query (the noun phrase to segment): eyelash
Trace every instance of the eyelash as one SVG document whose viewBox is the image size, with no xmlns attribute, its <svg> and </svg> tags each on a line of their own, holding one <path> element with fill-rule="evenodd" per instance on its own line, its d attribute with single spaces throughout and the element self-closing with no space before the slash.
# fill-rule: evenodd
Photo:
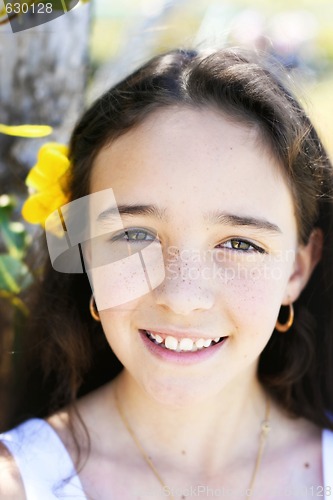
<svg viewBox="0 0 333 500">
<path fill-rule="evenodd" d="M 110 240 L 113 241 L 124 241 L 138 243 L 136 242 L 149 241 L 154 241 L 158 237 L 143 229 L 139 228 L 131 228 L 117 235 Z M 219 246 L 230 242 L 231 247 L 221 247 L 233 251 L 246 253 L 250 253 L 254 252 L 263 254 L 267 252 L 262 248 L 244 239 L 236 238 L 228 239 L 225 243 L 217 245 Z M 140 239 L 139 238 L 135 239 L 131 239 L 127 236 L 134 233 L 140 233 L 151 237 L 149 240 L 144 238 Z M 248 249 L 237 248 L 233 248 L 232 245 L 235 241 L 240 244 L 244 244 L 248 245 Z"/>
<path fill-rule="evenodd" d="M 111 242 L 117 241 L 136 242 L 134 243 L 145 241 L 152 241 L 156 239 L 156 235 L 154 235 L 151 233 L 143 229 L 139 228 L 131 228 L 122 232 L 111 238 Z M 129 239 L 128 235 L 133 233 L 141 233 L 151 237 L 150 239 Z"/>
<path fill-rule="evenodd" d="M 223 244 L 227 243 L 237 242 L 238 243 L 244 243 L 250 247 L 251 248 L 246 249 L 236 248 L 230 247 L 232 248 L 225 247 L 223 248 L 227 248 L 232 251 L 248 253 L 256 252 L 257 253 L 265 254 L 266 252 L 264 249 L 244 239 L 237 238 L 233 238 L 228 240 Z M 222 244 L 218 244 L 221 245 L 223 245 Z"/>
</svg>

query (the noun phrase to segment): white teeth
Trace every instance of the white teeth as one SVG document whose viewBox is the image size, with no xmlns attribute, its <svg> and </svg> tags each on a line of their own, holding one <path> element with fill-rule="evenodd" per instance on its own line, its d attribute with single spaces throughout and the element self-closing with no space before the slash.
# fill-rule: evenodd
<svg viewBox="0 0 333 500">
<path fill-rule="evenodd" d="M 188 352 L 194 352 L 200 349 L 210 347 L 214 341 L 216 343 L 220 341 L 221 337 L 217 337 L 213 339 L 205 339 L 201 338 L 195 341 L 189 338 L 185 338 L 178 340 L 172 336 L 167 336 L 164 340 L 159 334 L 155 334 L 149 331 L 146 331 L 149 337 L 154 340 L 156 344 L 161 344 L 162 347 L 175 351 L 179 352 L 183 351 Z"/>
<path fill-rule="evenodd" d="M 195 342 L 195 343 L 197 347 L 197 348 L 201 348 L 204 347 L 204 339 L 200 339 Z"/>
<path fill-rule="evenodd" d="M 171 336 L 167 336 L 165 340 L 165 347 L 172 350 L 177 350 L 178 344 L 178 343 L 177 339 Z"/>
<path fill-rule="evenodd" d="M 161 336 L 157 334 L 153 334 L 152 332 L 148 332 L 151 337 L 155 340 L 156 340 L 156 342 L 160 344 L 161 342 L 162 344 L 163 340 Z"/>
<path fill-rule="evenodd" d="M 182 350 L 187 351 L 191 351 L 193 347 L 193 342 L 191 339 L 185 338 L 183 340 L 182 338 L 180 342 L 179 343 L 179 349 Z"/>
</svg>

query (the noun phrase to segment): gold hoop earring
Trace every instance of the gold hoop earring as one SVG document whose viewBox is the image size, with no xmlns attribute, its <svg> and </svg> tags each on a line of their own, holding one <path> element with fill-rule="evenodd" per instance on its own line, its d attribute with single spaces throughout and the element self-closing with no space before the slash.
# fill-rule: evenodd
<svg viewBox="0 0 333 500">
<path fill-rule="evenodd" d="M 100 322 L 100 318 L 96 308 L 95 309 L 94 303 L 95 303 L 93 295 L 92 294 L 90 299 L 89 306 L 90 313 L 94 320 Z"/>
<path fill-rule="evenodd" d="M 294 309 L 292 304 L 293 303 L 289 304 L 289 317 L 286 323 L 282 324 L 277 320 L 275 327 L 277 331 L 284 333 L 288 331 L 292 325 L 294 320 Z"/>
</svg>

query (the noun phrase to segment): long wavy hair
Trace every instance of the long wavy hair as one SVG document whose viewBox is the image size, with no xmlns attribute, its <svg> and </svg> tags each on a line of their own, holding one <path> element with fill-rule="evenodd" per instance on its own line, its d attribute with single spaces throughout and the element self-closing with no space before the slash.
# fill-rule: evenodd
<svg viewBox="0 0 333 500">
<path fill-rule="evenodd" d="M 324 233 L 324 245 L 322 257 L 306 287 L 295 304 L 295 320 L 289 332 L 283 335 L 274 330 L 268 343 L 260 356 L 258 367 L 258 378 L 266 389 L 292 417 L 302 416 L 320 426 L 333 429 L 329 414 L 333 409 L 333 189 L 333 170 L 327 154 L 307 114 L 283 82 L 283 78 L 266 59 L 234 47 L 207 52 L 198 52 L 190 50 L 174 50 L 154 58 L 96 100 L 77 123 L 70 140 L 71 180 L 68 188 L 71 201 L 89 194 L 89 181 L 96 156 L 103 147 L 142 122 L 154 111 L 171 106 L 214 109 L 221 112 L 235 122 L 249 126 L 256 126 L 263 141 L 282 165 L 293 196 L 296 212 L 299 244 L 307 244 L 312 229 L 319 227 Z M 14 425 L 31 415 L 44 416 L 66 404 L 74 407 L 77 398 L 116 376 L 123 368 L 107 343 L 100 324 L 94 321 L 89 312 L 90 286 L 86 275 L 67 275 L 54 271 L 47 256 L 42 277 L 29 297 L 30 319 L 24 337 L 25 364 L 22 365 L 20 387 L 24 395 L 13 410 L 9 425 Z M 45 255 L 45 245 L 39 245 L 39 256 Z"/>
</svg>

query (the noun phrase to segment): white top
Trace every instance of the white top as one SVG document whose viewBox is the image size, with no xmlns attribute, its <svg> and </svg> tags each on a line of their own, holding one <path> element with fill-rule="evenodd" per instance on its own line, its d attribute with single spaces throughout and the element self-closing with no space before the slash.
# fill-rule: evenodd
<svg viewBox="0 0 333 500">
<path fill-rule="evenodd" d="M 41 419 L 30 419 L 14 429 L 0 435 L 0 439 L 13 455 L 21 474 L 25 490 L 27 500 L 37 500 L 74 499 L 87 500 L 83 488 L 72 461 L 66 449 L 58 435 L 48 423 Z M 328 430 L 322 430 L 323 468 L 324 485 L 321 494 L 324 499 L 331 500 L 332 496 L 325 490 L 325 486 L 333 488 L 333 432 Z"/>
<path fill-rule="evenodd" d="M 74 467 L 72 460 L 59 436 L 47 422 L 41 419 L 30 419 L 12 430 L 0 435 L 0 439 L 14 457 L 20 472 L 24 486 L 27 500 L 37 500 L 74 499 L 87 500 L 82 485 Z"/>
</svg>

